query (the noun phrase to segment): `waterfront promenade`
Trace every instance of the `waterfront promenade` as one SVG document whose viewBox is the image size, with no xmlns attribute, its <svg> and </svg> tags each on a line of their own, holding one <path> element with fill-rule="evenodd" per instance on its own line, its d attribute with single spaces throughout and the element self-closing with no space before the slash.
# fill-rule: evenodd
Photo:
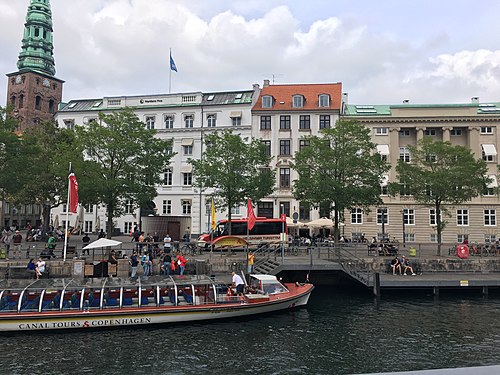
<svg viewBox="0 0 500 375">
<path fill-rule="evenodd" d="M 279 245 L 271 249 L 256 250 L 255 272 L 288 275 L 298 281 L 304 281 L 308 275 L 310 281 L 316 283 L 338 283 L 337 277 L 332 282 L 332 275 L 341 275 L 340 279 L 369 289 L 379 295 L 383 290 L 398 289 L 430 289 L 435 294 L 439 294 L 440 290 L 452 288 L 461 289 L 479 289 L 481 293 L 487 294 L 491 288 L 500 288 L 500 254 L 482 254 L 472 256 L 468 259 L 460 259 L 449 250 L 455 244 L 446 244 L 442 246 L 442 256 L 437 256 L 436 245 L 399 245 L 399 256 L 406 255 L 416 271 L 416 276 L 391 275 L 388 265 L 392 257 L 376 255 L 368 250 L 368 244 L 344 244 L 337 249 L 331 244 L 321 244 L 318 246 L 281 248 Z M 184 250 L 188 259 L 187 273 L 205 273 L 228 277 L 232 271 L 240 272 L 246 268 L 246 255 L 244 250 L 226 249 L 201 252 Z M 108 249 L 93 249 L 87 254 L 82 254 L 82 236 L 71 236 L 68 242 L 67 261 L 62 263 L 63 241 L 57 242 L 55 259 L 49 260 L 50 277 L 72 276 L 73 263 L 95 264 L 106 259 Z M 0 276 L 11 267 L 23 268 L 30 258 L 36 258 L 45 247 L 45 242 L 22 242 L 22 260 L 9 259 L 0 261 Z M 137 243 L 131 241 L 130 236 L 118 236 L 112 238 L 122 243 L 112 249 L 123 256 L 130 256 L 133 250 L 138 248 Z M 116 276 L 127 277 L 129 270 L 128 259 L 119 259 Z M 175 243 L 175 250 L 183 249 L 183 243 Z M 156 260 L 155 273 L 159 273 L 159 264 Z M 91 235 L 91 242 L 97 239 L 97 235 Z"/>
</svg>

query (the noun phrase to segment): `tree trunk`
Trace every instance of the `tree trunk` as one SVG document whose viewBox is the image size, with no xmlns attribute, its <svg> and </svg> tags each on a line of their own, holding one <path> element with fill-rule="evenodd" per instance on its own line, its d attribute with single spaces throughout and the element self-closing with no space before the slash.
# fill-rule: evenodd
<svg viewBox="0 0 500 375">
<path fill-rule="evenodd" d="M 114 207 L 112 203 L 108 203 L 107 206 L 107 213 L 106 232 L 106 238 L 111 239 L 112 235 L 113 227 L 113 223 Z M 142 231 L 142 228 L 139 229 Z M 140 219 L 139 217 L 139 221 L 141 221 Z"/>
<path fill-rule="evenodd" d="M 437 256 L 441 256 L 442 254 L 442 227 L 440 210 L 440 206 L 439 202 L 436 202 L 435 207 L 436 214 L 437 234 L 437 240 L 438 244 L 437 251 Z"/>
<path fill-rule="evenodd" d="M 51 208 L 50 204 L 43 204 L 42 207 L 42 236 L 46 236 L 44 235 L 49 232 L 50 220 L 50 216 Z M 53 229 L 58 229 L 56 228 L 55 228 Z"/>
</svg>

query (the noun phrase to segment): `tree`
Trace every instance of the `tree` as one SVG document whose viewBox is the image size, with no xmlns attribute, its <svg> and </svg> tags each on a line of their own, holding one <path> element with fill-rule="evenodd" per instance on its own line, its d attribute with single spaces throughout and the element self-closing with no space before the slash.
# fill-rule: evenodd
<svg viewBox="0 0 500 375">
<path fill-rule="evenodd" d="M 99 113 L 99 121 L 93 121 L 85 127 L 78 125 L 76 132 L 87 162 L 85 169 L 86 173 L 93 178 L 92 187 L 97 202 L 105 204 L 107 209 L 107 235 L 110 239 L 113 228 L 113 219 L 123 214 L 128 201 L 132 201 L 137 206 L 141 206 L 152 200 L 157 195 L 156 186 L 161 182 L 160 175 L 169 163 L 173 154 L 167 154 L 166 150 L 171 146 L 173 140 L 163 140 L 155 137 L 156 132 L 145 128 L 145 124 L 141 122 L 130 107 L 122 111 L 109 114 Z M 82 182 L 78 184 L 82 189 Z"/>
<path fill-rule="evenodd" d="M 376 146 L 370 141 L 370 131 L 357 120 L 340 119 L 334 128 L 324 129 L 319 136 L 312 136 L 305 138 L 309 141 L 309 145 L 296 153 L 293 165 L 299 176 L 293 188 L 294 196 L 300 201 L 329 212 L 334 211 L 334 238 L 338 241 L 340 216 L 345 210 L 357 207 L 367 208 L 380 203 L 380 186 L 382 174 L 390 168 L 376 151 Z"/>
<path fill-rule="evenodd" d="M 68 183 L 69 162 L 72 161 L 80 166 L 83 162 L 83 156 L 76 142 L 75 135 L 71 130 L 58 128 L 55 122 L 45 122 L 35 127 L 26 129 L 22 135 L 19 156 L 19 160 L 23 166 L 15 171 L 19 188 L 11 196 L 13 203 L 26 204 L 38 204 L 42 206 L 43 229 L 47 232 L 50 222 L 50 213 L 51 209 L 66 202 Z"/>
<path fill-rule="evenodd" d="M 390 190 L 400 193 L 404 189 L 406 195 L 412 195 L 415 201 L 421 204 L 434 207 L 436 216 L 436 226 L 438 245 L 438 256 L 441 255 L 442 234 L 447 222 L 442 220 L 442 214 L 448 214 L 447 210 L 442 206 L 447 204 L 454 205 L 463 203 L 479 195 L 490 181 L 486 175 L 487 171 L 486 163 L 480 159 L 476 159 L 469 149 L 458 145 L 453 145 L 449 142 L 434 141 L 429 137 L 424 137 L 416 146 L 407 146 L 411 156 L 411 164 L 400 160 L 396 168 L 399 182 L 390 184 Z"/>
<path fill-rule="evenodd" d="M 15 192 L 19 187 L 19 183 L 18 179 L 19 175 L 17 172 L 20 166 L 19 161 L 20 144 L 21 140 L 15 132 L 18 124 L 17 120 L 10 115 L 10 110 L 5 108 L 0 107 L 0 202 L 3 202 L 7 198 L 9 194 Z M 3 206 L 0 210 L 0 223 L 4 223 L 3 214 Z"/>
<path fill-rule="evenodd" d="M 265 145 L 256 138 L 247 143 L 240 136 L 229 131 L 225 131 L 221 133 L 214 132 L 208 135 L 205 141 L 207 147 L 203 154 L 201 160 L 189 160 L 193 166 L 194 180 L 194 185 L 203 191 L 208 188 L 214 189 L 211 195 L 217 206 L 225 206 L 228 212 L 229 230 L 230 232 L 231 208 L 245 204 L 248 198 L 256 201 L 272 193 L 275 182 L 274 172 L 269 167 L 271 156 L 267 155 Z"/>
</svg>

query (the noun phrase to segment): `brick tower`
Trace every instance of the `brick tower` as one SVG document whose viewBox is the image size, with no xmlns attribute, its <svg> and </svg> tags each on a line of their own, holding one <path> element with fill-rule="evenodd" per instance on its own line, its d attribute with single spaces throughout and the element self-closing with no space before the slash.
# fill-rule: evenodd
<svg viewBox="0 0 500 375">
<path fill-rule="evenodd" d="M 7 74 L 8 79 L 7 104 L 11 106 L 14 115 L 19 121 L 19 130 L 38 125 L 42 122 L 52 120 L 62 98 L 62 88 L 64 81 L 55 77 L 55 65 L 53 56 L 52 17 L 49 0 L 31 0 L 27 13 L 21 50 L 17 65 L 19 71 Z"/>
</svg>

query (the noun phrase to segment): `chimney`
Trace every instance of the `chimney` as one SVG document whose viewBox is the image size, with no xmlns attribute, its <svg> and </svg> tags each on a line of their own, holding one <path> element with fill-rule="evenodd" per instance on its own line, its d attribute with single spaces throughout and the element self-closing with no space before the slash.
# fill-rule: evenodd
<svg viewBox="0 0 500 375">
<path fill-rule="evenodd" d="M 346 93 L 342 93 L 342 101 L 344 105 L 347 105 L 348 103 L 348 93 L 344 92 Z"/>
<path fill-rule="evenodd" d="M 479 97 L 472 97 L 471 99 L 471 103 L 476 104 L 480 103 L 479 102 Z"/>
<path fill-rule="evenodd" d="M 268 87 L 270 85 L 270 81 L 269 79 L 265 79 L 263 83 L 263 87 Z"/>
</svg>

